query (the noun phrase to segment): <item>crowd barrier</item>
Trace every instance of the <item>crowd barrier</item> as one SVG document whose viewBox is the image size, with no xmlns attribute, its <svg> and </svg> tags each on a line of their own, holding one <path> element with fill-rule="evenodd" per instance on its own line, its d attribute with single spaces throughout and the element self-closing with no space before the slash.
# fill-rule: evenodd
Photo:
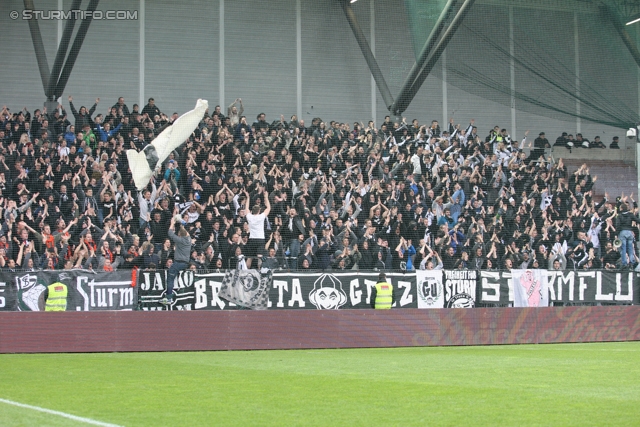
<svg viewBox="0 0 640 427">
<path fill-rule="evenodd" d="M 483 345 L 623 341 L 640 340 L 640 306 L 583 306 L 579 307 L 449 309 L 426 310 L 411 308 L 400 310 L 295 310 L 273 311 L 226 310 L 217 312 L 204 310 L 170 312 L 123 311 L 36 313 L 0 312 L 0 353 L 179 351 L 339 348 Z"/>
<path fill-rule="evenodd" d="M 166 296 L 167 271 L 128 270 L 111 272 L 94 272 L 83 270 L 62 271 L 0 272 L 0 311 L 42 311 L 44 306 L 44 291 L 49 284 L 60 281 L 68 286 L 67 311 L 94 311 L 225 310 L 237 310 L 241 308 L 217 296 L 223 283 L 224 271 L 183 271 L 177 277 L 174 289 L 175 295 L 171 306 L 162 305 L 159 301 Z M 520 306 L 517 302 L 521 287 L 514 285 L 514 271 L 435 270 L 411 272 L 386 272 L 387 281 L 394 285 L 396 297 L 394 308 L 460 308 Z M 274 272 L 266 310 L 309 309 L 371 309 L 371 294 L 378 277 L 379 272 L 346 270 L 318 272 Z M 632 271 L 562 271 L 532 270 L 546 276 L 546 289 L 542 294 L 541 305 L 637 305 L 640 301 L 640 274 Z"/>
<path fill-rule="evenodd" d="M 509 307 L 530 294 L 532 281 L 523 280 L 518 270 L 500 272 L 467 270 L 421 271 L 411 273 L 387 272 L 387 279 L 396 289 L 395 310 L 367 310 L 371 305 L 371 291 L 378 278 L 378 272 L 361 272 L 273 273 L 266 310 L 257 311 L 242 309 L 217 296 L 224 281 L 224 273 L 216 271 L 183 271 L 177 278 L 174 302 L 167 307 L 159 303 L 166 293 L 166 271 L 119 271 L 108 273 L 74 270 L 70 271 L 0 272 L 0 353 L 164 351 L 333 348 L 550 343 L 640 340 L 639 274 L 634 272 L 589 271 L 581 272 L 554 272 L 534 269 L 528 279 L 544 277 L 543 305 L 583 305 L 576 306 L 526 308 Z M 66 312 L 42 312 L 44 287 L 58 281 L 66 283 L 68 291 Z"/>
</svg>

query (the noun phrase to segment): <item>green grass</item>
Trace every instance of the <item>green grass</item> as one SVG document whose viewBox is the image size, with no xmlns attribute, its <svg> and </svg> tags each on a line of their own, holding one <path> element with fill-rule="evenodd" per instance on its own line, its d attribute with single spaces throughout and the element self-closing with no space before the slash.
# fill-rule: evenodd
<svg viewBox="0 0 640 427">
<path fill-rule="evenodd" d="M 339 350 L 94 354 L 0 355 L 0 397 L 109 423 L 130 426 L 292 425 L 454 425 L 640 425 L 640 342 L 621 343 Z M 82 423 L 0 403 L 0 426 L 34 425 L 75 426 Z"/>
</svg>

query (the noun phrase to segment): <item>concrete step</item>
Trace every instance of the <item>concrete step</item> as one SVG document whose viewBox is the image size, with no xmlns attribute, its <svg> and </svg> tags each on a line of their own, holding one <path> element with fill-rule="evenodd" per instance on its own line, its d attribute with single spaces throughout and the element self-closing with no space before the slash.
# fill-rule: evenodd
<svg viewBox="0 0 640 427">
<path fill-rule="evenodd" d="M 585 162 L 590 162 L 596 159 L 603 161 L 614 161 L 635 165 L 636 157 L 636 153 L 634 145 L 617 150 L 609 149 L 589 149 L 575 148 L 571 150 L 559 147 L 553 147 L 550 151 L 550 155 L 557 160 L 561 158 L 565 161 L 565 165 L 568 161 Z"/>
</svg>

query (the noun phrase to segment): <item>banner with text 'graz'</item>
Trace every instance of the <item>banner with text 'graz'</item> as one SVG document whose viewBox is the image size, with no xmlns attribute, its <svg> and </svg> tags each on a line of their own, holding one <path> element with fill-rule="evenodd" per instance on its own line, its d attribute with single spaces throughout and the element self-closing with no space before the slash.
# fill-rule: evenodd
<svg viewBox="0 0 640 427">
<path fill-rule="evenodd" d="M 363 273 L 355 272 L 299 273 L 274 273 L 267 306 L 267 310 L 278 309 L 340 309 L 371 308 L 371 294 L 378 277 L 378 272 Z M 225 273 L 221 272 L 202 273 L 198 272 L 183 272 L 174 286 L 175 295 L 172 304 L 166 309 L 173 310 L 217 310 L 240 309 L 236 305 L 218 296 L 223 284 Z M 140 309 L 145 310 L 160 310 L 165 309 L 159 302 L 166 293 L 166 276 L 161 272 L 149 272 L 141 271 L 139 276 Z M 396 297 L 394 308 L 417 307 L 416 292 L 416 277 L 414 273 L 386 273 L 387 281 L 393 284 Z"/>
<path fill-rule="evenodd" d="M 640 284 L 640 274 L 628 271 L 623 272 L 603 271 L 547 271 L 548 304 L 555 302 L 572 303 L 600 303 L 637 304 L 639 300 Z M 514 303 L 514 289 L 511 272 L 480 271 L 479 276 L 476 302 L 484 304 L 508 305 Z"/>
<path fill-rule="evenodd" d="M 66 311 L 134 310 L 137 306 L 138 298 L 137 288 L 132 287 L 131 270 L 112 272 L 93 272 L 85 270 L 62 270 L 46 271 L 16 272 L 0 271 L 0 310 L 15 311 L 44 311 L 45 293 L 49 285 L 58 282 L 65 284 L 67 289 Z"/>
</svg>

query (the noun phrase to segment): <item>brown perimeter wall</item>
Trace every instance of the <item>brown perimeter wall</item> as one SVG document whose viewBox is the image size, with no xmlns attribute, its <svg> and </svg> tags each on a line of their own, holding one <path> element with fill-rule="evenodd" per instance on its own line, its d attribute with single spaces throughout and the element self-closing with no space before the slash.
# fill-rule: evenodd
<svg viewBox="0 0 640 427">
<path fill-rule="evenodd" d="M 623 341 L 640 340 L 640 306 L 608 306 L 603 307 L 497 308 L 457 309 L 407 309 L 383 311 L 362 310 L 218 311 L 174 311 L 146 312 L 140 311 L 76 312 L 0 312 L 0 353 L 94 352 L 170 351 L 273 349 L 336 348 L 471 345 Z"/>
</svg>

